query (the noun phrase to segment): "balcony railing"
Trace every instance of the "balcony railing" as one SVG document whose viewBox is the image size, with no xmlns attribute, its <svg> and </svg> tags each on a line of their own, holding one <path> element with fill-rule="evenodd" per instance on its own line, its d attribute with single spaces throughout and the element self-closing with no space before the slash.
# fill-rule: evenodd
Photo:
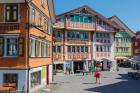
<svg viewBox="0 0 140 93">
<path fill-rule="evenodd" d="M 96 52 L 95 56 L 96 54 L 96 58 L 110 58 L 111 56 L 111 52 Z"/>
<path fill-rule="evenodd" d="M 7 31 L 12 31 L 19 30 L 19 24 L 17 23 L 0 23 L 0 31 L 6 32 Z"/>
<path fill-rule="evenodd" d="M 72 22 L 72 21 L 66 21 L 66 26 L 64 25 L 64 22 L 61 22 L 61 21 L 57 22 L 54 26 L 55 28 L 67 28 L 67 29 L 84 29 L 84 30 L 95 30 L 95 29 L 99 31 L 113 31 L 114 29 L 111 26 L 108 26 L 108 25 L 102 25 L 103 26 L 99 25 L 99 24 L 95 25 L 95 23 Z M 96 27 L 95 27 L 96 26 Z"/>
</svg>

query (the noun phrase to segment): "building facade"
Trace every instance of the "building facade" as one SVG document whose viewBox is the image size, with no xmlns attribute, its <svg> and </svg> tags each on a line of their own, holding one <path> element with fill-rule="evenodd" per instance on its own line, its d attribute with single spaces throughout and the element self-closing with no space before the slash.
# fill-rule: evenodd
<svg viewBox="0 0 140 93">
<path fill-rule="evenodd" d="M 114 17 L 109 18 L 112 22 L 112 23 L 117 25 L 121 27 L 119 28 L 121 28 L 119 32 L 117 32 L 115 36 L 116 42 L 115 57 L 117 61 L 117 63 L 120 63 L 127 60 L 133 55 L 132 50 L 132 43 L 133 45 L 132 39 L 135 35 L 135 33 L 124 24 L 117 16 L 112 16 Z"/>
<path fill-rule="evenodd" d="M 111 22 L 106 18 L 101 15 L 87 6 L 82 6 L 82 7 L 75 9 L 65 13 L 61 14 L 56 17 L 56 24 L 54 25 L 53 34 L 54 41 L 53 44 L 53 54 L 54 60 L 53 58 L 54 64 L 54 69 L 58 71 L 66 73 L 67 71 L 71 70 L 72 73 L 76 73 L 81 71 L 82 70 L 86 70 L 88 71 L 90 66 L 96 62 L 99 62 L 106 60 L 106 61 L 115 63 L 114 58 L 115 58 L 114 53 L 114 49 L 115 45 L 114 40 L 115 30 L 116 32 L 119 28 L 116 26 L 111 24 Z M 106 65 L 102 63 L 102 65 L 105 65 L 104 67 L 107 67 L 107 62 Z"/>
<path fill-rule="evenodd" d="M 55 20 L 54 17 L 54 13 L 53 0 L 34 0 L 30 1 L 26 0 L 1 0 L 0 3 L 0 11 L 1 15 L 0 20 L 0 69 L 0 86 L 7 87 L 12 87 L 16 90 L 14 91 L 29 93 L 33 92 L 33 91 L 46 85 L 51 82 L 52 82 L 52 57 L 51 53 L 52 39 L 52 25 Z"/>
<path fill-rule="evenodd" d="M 137 32 L 135 37 L 133 37 L 133 55 L 136 56 L 140 56 L 140 32 Z"/>
</svg>

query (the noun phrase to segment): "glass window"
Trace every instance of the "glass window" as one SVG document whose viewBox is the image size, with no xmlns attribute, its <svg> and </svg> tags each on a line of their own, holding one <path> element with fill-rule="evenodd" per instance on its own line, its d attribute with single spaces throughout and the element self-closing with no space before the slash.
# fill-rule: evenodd
<svg viewBox="0 0 140 93">
<path fill-rule="evenodd" d="M 60 54 L 61 50 L 61 46 L 57 46 L 57 52 L 59 52 Z"/>
<path fill-rule="evenodd" d="M 53 52 L 56 52 L 56 46 L 53 46 Z"/>
<path fill-rule="evenodd" d="M 17 51 L 18 41 L 17 43 L 17 38 L 8 38 L 7 41 L 7 56 L 17 56 L 18 52 Z"/>
<path fill-rule="evenodd" d="M 72 46 L 72 52 L 76 52 L 75 46 Z"/>
<path fill-rule="evenodd" d="M 77 46 L 77 52 L 80 52 L 80 46 Z"/>
<path fill-rule="evenodd" d="M 68 52 L 71 52 L 71 46 L 68 46 Z"/>
<path fill-rule="evenodd" d="M 99 52 L 99 46 L 96 46 L 96 51 Z"/>
<path fill-rule="evenodd" d="M 35 25 L 36 23 L 36 10 L 34 9 L 32 9 L 32 24 Z"/>
<path fill-rule="evenodd" d="M 44 31 L 47 32 L 48 32 L 48 24 L 47 19 L 44 18 Z"/>
<path fill-rule="evenodd" d="M 18 20 L 18 5 L 16 4 L 7 4 L 6 7 L 5 11 L 6 9 L 5 15 L 6 15 L 5 19 L 6 17 L 5 21 L 8 22 L 17 22 Z"/>
<path fill-rule="evenodd" d="M 44 57 L 48 56 L 47 55 L 46 51 L 47 51 L 46 47 L 46 43 L 44 43 Z"/>
<path fill-rule="evenodd" d="M 31 82 L 30 80 L 31 84 L 31 88 L 35 87 L 39 85 L 41 85 L 41 71 L 37 71 L 39 72 L 35 72 L 31 73 Z"/>
<path fill-rule="evenodd" d="M 85 49 L 85 52 L 88 52 L 88 47 L 86 45 Z"/>
<path fill-rule="evenodd" d="M 84 46 L 81 46 L 81 52 L 84 52 Z"/>
<path fill-rule="evenodd" d="M 42 16 L 43 15 L 39 14 L 39 18 L 38 25 L 40 29 L 42 26 Z"/>
</svg>

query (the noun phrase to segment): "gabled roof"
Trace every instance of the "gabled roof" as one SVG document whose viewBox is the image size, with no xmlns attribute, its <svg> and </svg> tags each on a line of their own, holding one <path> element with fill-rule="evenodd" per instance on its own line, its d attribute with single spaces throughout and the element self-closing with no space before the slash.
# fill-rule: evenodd
<svg viewBox="0 0 140 93">
<path fill-rule="evenodd" d="M 125 23 L 121 21 L 119 17 L 115 16 L 111 16 L 113 17 L 108 18 L 112 23 L 112 24 L 120 26 L 122 30 L 124 30 L 132 37 L 136 36 L 135 35 L 135 34 Z"/>
<path fill-rule="evenodd" d="M 91 8 L 89 6 L 85 5 L 83 6 L 82 6 L 78 8 L 74 9 L 64 13 L 57 15 L 57 19 L 58 18 L 62 16 L 68 15 L 75 12 L 79 12 L 79 10 L 85 9 L 92 15 L 93 15 L 98 18 L 102 20 L 108 24 L 112 26 L 117 29 L 121 29 L 117 26 L 112 24 L 113 23 L 109 20 L 107 20 L 109 19 L 105 17 Z"/>
</svg>

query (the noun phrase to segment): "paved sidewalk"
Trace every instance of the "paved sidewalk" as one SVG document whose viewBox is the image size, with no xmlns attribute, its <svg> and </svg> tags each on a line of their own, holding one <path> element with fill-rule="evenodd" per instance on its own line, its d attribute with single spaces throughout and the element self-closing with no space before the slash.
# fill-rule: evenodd
<svg viewBox="0 0 140 93">
<path fill-rule="evenodd" d="M 140 93 L 140 81 L 138 80 L 133 80 L 128 77 L 127 74 L 128 71 L 132 71 L 130 69 L 126 68 L 121 68 L 119 72 L 102 72 L 101 77 L 101 84 L 96 84 L 94 83 L 95 81 L 94 75 L 87 75 L 83 76 L 79 74 L 75 75 L 65 75 L 55 76 L 55 81 L 53 81 L 57 84 L 53 86 L 51 91 L 45 93 Z"/>
</svg>

